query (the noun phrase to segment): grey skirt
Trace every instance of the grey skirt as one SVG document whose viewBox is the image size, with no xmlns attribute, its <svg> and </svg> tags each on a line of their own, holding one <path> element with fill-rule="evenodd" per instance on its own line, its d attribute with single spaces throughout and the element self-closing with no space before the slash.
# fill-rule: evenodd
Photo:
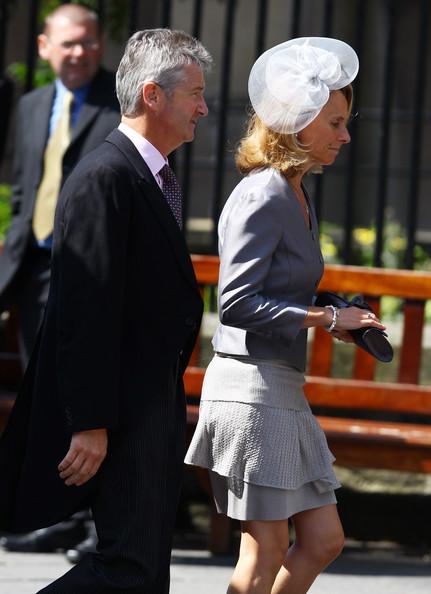
<svg viewBox="0 0 431 594">
<path fill-rule="evenodd" d="M 304 510 L 335 503 L 334 489 L 340 486 L 332 469 L 334 458 L 328 448 L 325 436 L 313 415 L 303 392 L 304 376 L 299 371 L 276 362 L 219 356 L 215 356 L 208 367 L 203 387 L 198 424 L 185 459 L 186 463 L 200 466 L 209 469 L 218 510 L 240 520 L 252 519 L 273 520 L 286 518 Z"/>
<path fill-rule="evenodd" d="M 226 515 L 231 518 L 239 520 L 252 520 L 271 521 L 291 518 L 296 514 L 306 510 L 317 508 L 327 505 L 336 504 L 336 497 L 333 489 L 321 493 L 313 482 L 307 483 L 297 489 L 284 489 L 251 484 L 234 478 L 221 476 L 210 470 L 209 472 L 214 500 L 218 512 Z"/>
</svg>

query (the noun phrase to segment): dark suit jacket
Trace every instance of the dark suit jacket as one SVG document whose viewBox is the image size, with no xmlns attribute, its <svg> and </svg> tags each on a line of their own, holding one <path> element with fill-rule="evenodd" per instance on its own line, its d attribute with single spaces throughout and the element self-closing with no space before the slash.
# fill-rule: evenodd
<svg viewBox="0 0 431 594">
<path fill-rule="evenodd" d="M 68 449 L 72 432 L 103 427 L 109 428 L 111 447 L 117 436 L 133 430 L 151 416 L 150 411 L 172 396 L 173 390 L 184 400 L 181 375 L 187 364 L 200 323 L 202 303 L 184 239 L 162 193 L 136 148 L 121 132 L 115 130 L 105 142 L 81 161 L 67 181 L 60 195 L 55 224 L 51 285 L 44 324 L 10 420 L 0 443 L 0 529 L 24 531 L 57 522 L 90 503 L 98 476 L 82 487 L 67 488 L 58 477 L 57 466 Z M 173 430 L 160 422 L 160 426 L 152 429 L 160 437 L 160 452 Z"/>
<path fill-rule="evenodd" d="M 10 78 L 0 73 L 0 165 L 2 162 L 3 156 L 7 140 L 7 136 L 11 111 L 13 102 L 14 86 Z"/>
<path fill-rule="evenodd" d="M 56 85 L 52 84 L 33 91 L 23 96 L 18 104 L 14 162 L 12 205 L 12 223 L 5 240 L 3 253 L 0 259 L 0 305 L 6 306 L 9 299 L 8 290 L 25 257 L 26 250 L 32 237 L 32 220 L 36 194 L 43 172 L 43 158 L 48 135 L 48 129 Z M 79 160 L 86 154 L 100 144 L 113 129 L 118 126 L 120 120 L 119 107 L 115 92 L 115 79 L 113 74 L 101 69 L 92 82 L 85 102 L 82 107 L 76 124 L 73 130 L 71 142 L 63 158 L 63 183 Z"/>
</svg>

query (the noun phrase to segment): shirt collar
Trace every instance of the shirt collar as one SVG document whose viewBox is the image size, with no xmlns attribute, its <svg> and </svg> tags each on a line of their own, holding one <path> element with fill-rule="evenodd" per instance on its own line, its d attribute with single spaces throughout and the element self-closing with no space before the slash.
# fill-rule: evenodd
<svg viewBox="0 0 431 594">
<path fill-rule="evenodd" d="M 127 136 L 134 145 L 148 166 L 152 174 L 160 185 L 158 175 L 160 171 L 168 162 L 158 150 L 145 138 L 125 123 L 121 122 L 118 127 L 121 132 Z"/>
<path fill-rule="evenodd" d="M 89 90 L 90 85 L 89 83 L 81 87 L 70 90 L 73 93 L 75 101 L 83 102 Z M 67 89 L 60 79 L 56 79 L 55 82 L 56 93 L 59 97 L 63 95 L 70 89 Z"/>
</svg>

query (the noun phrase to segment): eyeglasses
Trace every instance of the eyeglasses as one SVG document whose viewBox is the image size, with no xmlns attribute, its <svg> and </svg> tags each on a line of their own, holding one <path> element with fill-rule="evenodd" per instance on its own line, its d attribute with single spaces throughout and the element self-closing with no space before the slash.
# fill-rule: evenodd
<svg viewBox="0 0 431 594">
<path fill-rule="evenodd" d="M 100 47 L 100 41 L 94 40 L 88 39 L 90 40 L 74 41 L 66 41 L 59 44 L 55 44 L 50 41 L 51 45 L 57 46 L 65 52 L 70 52 L 74 50 L 78 45 L 85 51 L 97 51 Z"/>
</svg>

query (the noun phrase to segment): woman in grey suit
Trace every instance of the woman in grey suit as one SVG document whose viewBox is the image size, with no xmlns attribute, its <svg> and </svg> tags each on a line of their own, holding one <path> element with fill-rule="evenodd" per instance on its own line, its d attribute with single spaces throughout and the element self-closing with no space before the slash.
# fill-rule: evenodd
<svg viewBox="0 0 431 594">
<path fill-rule="evenodd" d="M 319 572 L 341 552 L 343 533 L 337 512 L 334 491 L 339 485 L 332 468 L 333 457 L 303 393 L 307 327 L 324 326 L 336 337 L 349 342 L 348 330 L 370 325 L 384 329 L 374 315 L 354 307 L 343 309 L 311 306 L 323 269 L 316 215 L 301 181 L 306 173 L 334 162 L 342 145 L 350 141 L 347 125 L 352 103 L 352 82 L 358 72 L 357 54 L 345 43 L 328 38 L 302 38 L 288 41 L 265 52 L 254 65 L 249 78 L 249 94 L 254 111 L 247 134 L 240 144 L 236 164 L 245 176 L 227 201 L 219 222 L 220 277 L 219 286 L 219 323 L 213 342 L 216 355 L 208 367 L 204 383 L 199 422 L 185 462 L 208 468 L 218 511 L 241 521 L 242 531 L 240 556 L 227 593 L 296 594 L 306 593 Z M 294 522 L 296 543 L 289 549 L 288 518 Z"/>
</svg>

